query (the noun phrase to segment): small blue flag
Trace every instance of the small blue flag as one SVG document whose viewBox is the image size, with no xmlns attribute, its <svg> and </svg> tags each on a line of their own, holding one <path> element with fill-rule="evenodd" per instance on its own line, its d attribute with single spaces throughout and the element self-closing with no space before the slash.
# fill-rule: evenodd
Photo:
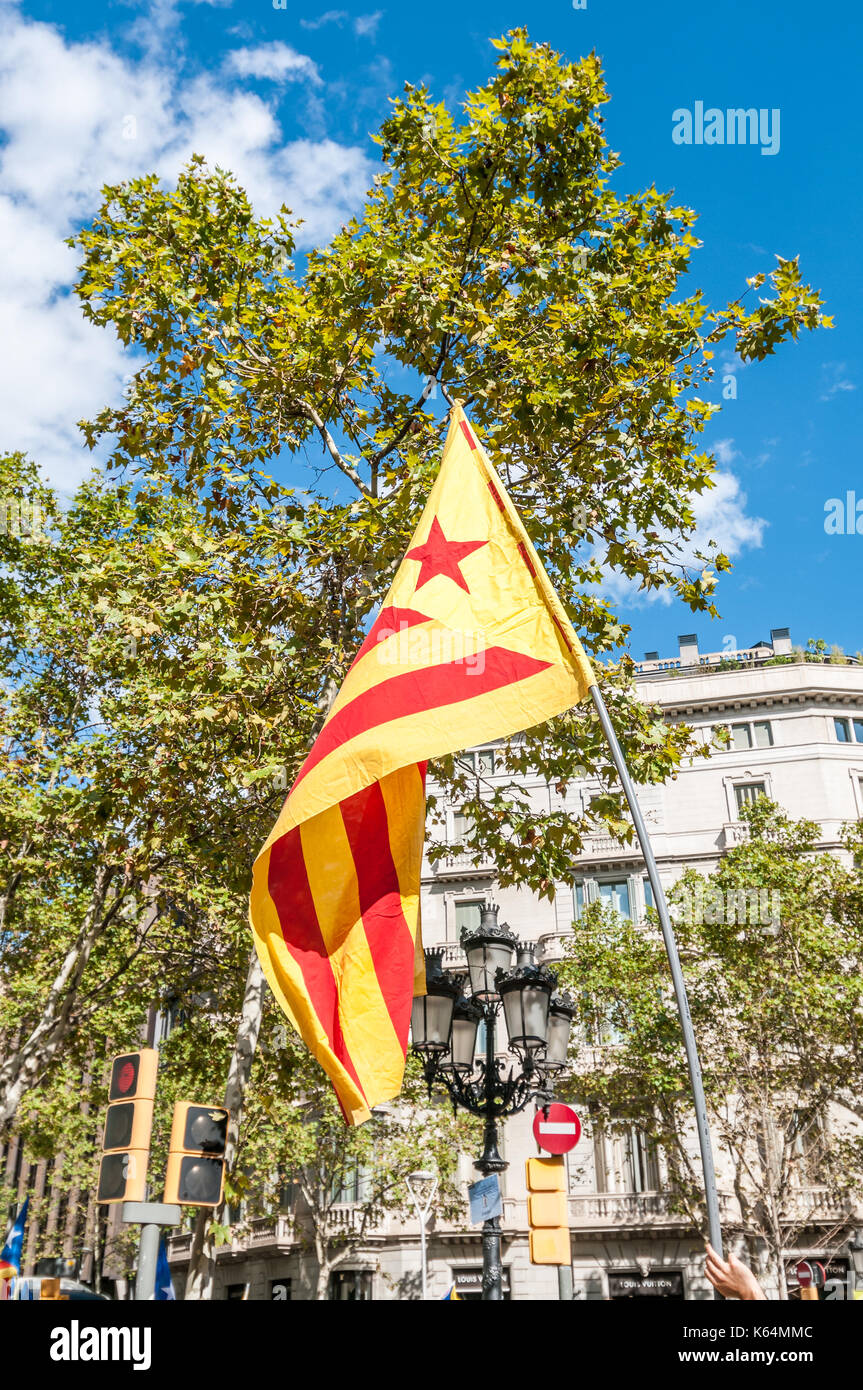
<svg viewBox="0 0 863 1390">
<path fill-rule="evenodd" d="M 17 1276 L 20 1272 L 22 1259 L 24 1235 L 29 1200 L 28 1196 L 21 1207 L 8 1235 L 6 1242 L 0 1254 L 0 1270 L 12 1268 Z"/>
<path fill-rule="evenodd" d="M 176 1296 L 174 1290 L 164 1237 L 160 1238 L 157 1260 L 155 1286 L 155 1301 L 175 1301 Z"/>
</svg>

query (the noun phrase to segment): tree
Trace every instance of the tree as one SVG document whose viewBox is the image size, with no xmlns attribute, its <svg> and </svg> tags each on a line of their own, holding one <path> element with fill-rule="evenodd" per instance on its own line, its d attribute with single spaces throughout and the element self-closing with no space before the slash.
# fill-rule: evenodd
<svg viewBox="0 0 863 1390">
<path fill-rule="evenodd" d="M 116 794 L 112 824 L 134 846 L 136 871 L 167 884 L 197 930 L 196 949 L 216 973 L 236 956 L 250 863 L 395 570 L 438 465 L 442 423 L 432 380 L 464 397 L 474 425 L 502 469 L 528 529 L 593 658 L 608 661 L 606 695 L 634 774 L 641 782 L 668 778 L 688 750 L 688 732 L 635 700 L 629 658 L 612 661 L 627 633 L 597 589 L 607 570 L 711 612 L 716 576 L 729 563 L 710 543 L 694 550 L 692 496 L 713 485 L 714 462 L 698 438 L 717 407 L 708 401 L 715 347 L 730 337 L 743 360 L 761 359 L 801 331 L 828 323 L 793 259 L 779 259 L 764 299 L 711 309 L 701 294 L 679 290 L 695 249 L 694 214 L 654 188 L 624 195 L 610 188 L 619 163 L 602 135 L 603 77 L 594 56 L 572 64 L 518 30 L 498 42 L 498 71 L 466 103 L 458 121 L 422 87 L 408 88 L 379 132 L 383 169 L 361 213 L 297 273 L 290 214 L 260 221 L 231 175 L 195 157 L 171 190 L 150 176 L 107 189 L 100 213 L 73 240 L 83 258 L 77 289 L 86 317 L 115 331 L 137 367 L 125 401 L 82 426 L 90 445 L 108 444 L 107 476 L 127 514 L 96 548 L 80 546 L 76 620 L 92 633 L 94 613 L 105 618 L 87 673 L 108 717 L 125 759 L 107 779 Z M 435 774 L 473 813 L 476 829 L 468 847 L 495 855 L 501 878 L 550 895 L 581 847 L 587 820 L 529 806 L 516 780 L 487 804 L 451 758 Z M 530 765 L 560 788 L 581 772 L 600 776 L 609 790 L 601 809 L 613 830 L 628 834 L 608 753 L 592 711 L 582 709 L 529 732 L 502 754 L 514 777 Z M 249 987 L 231 1015 L 243 1035 L 224 1061 L 241 1106 L 263 995 L 248 956 L 238 975 Z M 82 788 L 97 796 L 91 759 Z"/>
<path fill-rule="evenodd" d="M 828 1202 L 858 1200 L 863 1192 L 863 1134 L 842 1107 L 861 1070 L 860 1020 L 863 1015 L 863 921 L 860 868 L 847 868 L 832 855 L 813 852 L 820 831 L 812 821 L 791 821 L 764 797 L 743 809 L 750 838 L 726 853 L 709 879 L 687 870 L 671 892 L 678 907 L 677 930 L 701 1061 L 720 1178 L 730 1177 L 750 1258 L 786 1297 L 783 1251 L 818 1212 L 819 1202 L 807 1198 L 807 1188 L 823 1188 Z M 580 991 L 580 1022 L 593 1040 L 610 1024 L 621 1041 L 605 1050 L 601 1067 L 580 1071 L 576 1085 L 601 1127 L 637 1124 L 666 1157 L 677 1203 L 704 1229 L 701 1181 L 693 1146 L 694 1126 L 679 1024 L 660 934 L 594 907 L 575 926 L 561 975 Z"/>
</svg>

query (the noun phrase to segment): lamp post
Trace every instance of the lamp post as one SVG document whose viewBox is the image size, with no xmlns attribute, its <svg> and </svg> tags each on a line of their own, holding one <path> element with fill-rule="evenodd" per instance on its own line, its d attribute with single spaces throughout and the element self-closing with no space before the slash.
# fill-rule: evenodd
<svg viewBox="0 0 863 1390">
<path fill-rule="evenodd" d="M 438 1186 L 438 1173 L 431 1171 L 417 1171 L 406 1177 L 406 1184 L 416 1210 L 421 1232 L 421 1293 L 422 1301 L 427 1301 L 427 1272 L 426 1229 L 428 1217 Z"/>
<path fill-rule="evenodd" d="M 412 1017 L 412 1048 L 421 1058 L 430 1097 L 436 1081 L 443 1083 L 455 1108 L 460 1107 L 484 1119 L 483 1151 L 474 1166 L 484 1175 L 502 1172 L 508 1166 L 499 1153 L 499 1121 L 524 1109 L 531 1100 L 551 1103 L 551 1079 L 564 1068 L 574 1007 L 566 996 L 556 993 L 557 979 L 551 970 L 536 963 L 532 947 L 520 945 L 507 925 L 498 923 L 498 907 L 486 903 L 478 929 L 461 933 L 469 975 L 454 978 L 442 970 L 442 952 L 426 950 L 426 996 L 414 998 Z M 483 1222 L 483 1300 L 498 1301 L 502 1298 L 501 1234 L 498 1216 Z M 516 1061 L 497 1057 L 496 1034 L 498 1015 L 503 1012 L 509 1048 Z M 483 1056 L 476 1056 L 478 1024 L 485 1024 Z"/>
</svg>

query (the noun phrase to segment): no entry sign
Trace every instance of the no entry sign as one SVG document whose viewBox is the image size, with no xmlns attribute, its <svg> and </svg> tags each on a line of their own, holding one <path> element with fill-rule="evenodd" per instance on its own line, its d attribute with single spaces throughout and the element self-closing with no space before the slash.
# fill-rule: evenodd
<svg viewBox="0 0 863 1390">
<path fill-rule="evenodd" d="M 558 1155 L 565 1153 L 574 1148 L 580 1138 L 581 1128 L 580 1120 L 574 1110 L 562 1103 L 552 1103 L 547 1107 L 537 1111 L 533 1123 L 533 1133 L 539 1147 L 550 1153 Z"/>
<path fill-rule="evenodd" d="M 795 1271 L 798 1283 L 801 1288 L 808 1288 L 814 1285 L 816 1288 L 824 1286 L 826 1275 L 823 1265 L 818 1261 L 801 1260 L 796 1264 Z"/>
</svg>

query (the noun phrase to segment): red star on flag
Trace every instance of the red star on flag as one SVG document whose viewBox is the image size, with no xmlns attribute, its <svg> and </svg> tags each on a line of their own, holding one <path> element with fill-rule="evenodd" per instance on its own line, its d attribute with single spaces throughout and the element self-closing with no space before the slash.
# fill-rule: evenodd
<svg viewBox="0 0 863 1390">
<path fill-rule="evenodd" d="M 466 542 L 454 542 L 448 541 L 439 522 L 435 516 L 426 542 L 408 551 L 406 558 L 421 562 L 421 570 L 416 586 L 417 591 L 438 574 L 449 577 L 466 592 L 471 592 L 460 570 L 460 562 L 476 550 L 487 544 L 485 540 Z"/>
</svg>

